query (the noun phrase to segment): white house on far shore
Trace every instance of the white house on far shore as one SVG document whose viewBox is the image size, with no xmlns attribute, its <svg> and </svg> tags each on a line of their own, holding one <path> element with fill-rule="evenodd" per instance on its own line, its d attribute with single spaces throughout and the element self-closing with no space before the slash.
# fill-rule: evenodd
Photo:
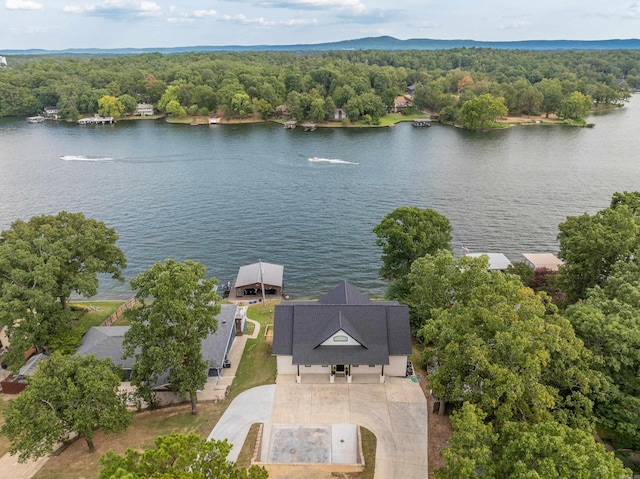
<svg viewBox="0 0 640 479">
<path fill-rule="evenodd" d="M 138 105 L 137 103 L 136 111 L 135 115 L 142 116 L 153 116 L 154 114 L 154 109 L 152 104 L 144 103 L 139 103 Z"/>
</svg>

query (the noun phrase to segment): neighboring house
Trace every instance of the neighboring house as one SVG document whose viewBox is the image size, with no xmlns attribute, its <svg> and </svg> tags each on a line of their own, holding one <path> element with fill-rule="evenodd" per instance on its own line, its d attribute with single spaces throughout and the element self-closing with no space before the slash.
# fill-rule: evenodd
<svg viewBox="0 0 640 479">
<path fill-rule="evenodd" d="M 547 269 L 553 272 L 557 272 L 560 266 L 564 264 L 563 261 L 553 254 L 549 253 L 524 253 L 522 254 L 525 259 L 525 263 L 534 269 L 538 269 L 543 268 Z"/>
<path fill-rule="evenodd" d="M 410 85 L 409 85 L 406 90 L 407 94 L 411 96 L 413 99 L 413 95 L 415 94 L 416 85 L 414 84 Z"/>
<path fill-rule="evenodd" d="M 8 66 L 6 58 L 4 56 L 0 56 L 0 68 L 3 68 Z"/>
<path fill-rule="evenodd" d="M 135 115 L 142 116 L 153 116 L 154 114 L 154 109 L 152 104 L 142 103 L 138 103 L 136 109 Z"/>
<path fill-rule="evenodd" d="M 212 377 L 219 376 L 232 344 L 236 335 L 237 325 L 237 320 L 243 332 L 246 318 L 244 309 L 239 309 L 237 305 L 226 304 L 221 306 L 221 312 L 216 316 L 218 323 L 216 332 L 210 335 L 202 341 L 202 355 L 208 365 L 208 376 Z M 83 338 L 82 343 L 76 353 L 82 356 L 94 355 L 99 359 L 110 359 L 123 370 L 125 380 L 129 380 L 132 368 L 135 361 L 134 356 L 122 359 L 123 351 L 122 343 L 129 326 L 101 326 L 90 328 Z M 163 375 L 153 387 L 157 388 L 167 386 L 166 375 Z"/>
<path fill-rule="evenodd" d="M 243 266 L 239 268 L 238 274 L 233 286 L 236 298 L 253 297 L 262 297 L 264 292 L 265 300 L 267 296 L 271 299 L 276 298 L 281 298 L 283 289 L 283 276 L 284 266 L 259 261 L 261 262 Z"/>
<path fill-rule="evenodd" d="M 347 118 L 347 115 L 345 110 L 341 108 L 337 108 L 334 110 L 333 119 L 335 121 L 341 121 L 346 118 Z"/>
<path fill-rule="evenodd" d="M 6 326 L 3 326 L 0 330 L 0 350 L 7 350 L 10 344 L 9 341 L 7 334 L 7 330 Z"/>
<path fill-rule="evenodd" d="M 48 119 L 50 119 L 57 120 L 59 116 L 59 108 L 55 107 L 45 107 L 44 110 L 44 117 Z"/>
<path fill-rule="evenodd" d="M 317 302 L 281 303 L 275 307 L 272 354 L 277 357 L 278 375 L 295 374 L 297 382 L 303 382 L 306 375 L 326 375 L 327 382 L 334 382 L 336 377 L 346 378 L 346 382 L 384 382 L 386 376 L 405 377 L 407 370 L 407 360 L 412 351 L 408 307 L 394 302 L 374 302 L 352 285 L 345 281 L 323 296 Z"/>
<path fill-rule="evenodd" d="M 508 259 L 504 254 L 500 253 L 468 253 L 464 256 L 474 257 L 475 258 L 485 255 L 489 257 L 489 271 L 503 271 L 513 264 Z"/>
<path fill-rule="evenodd" d="M 399 110 L 407 108 L 411 106 L 411 102 L 406 97 L 402 96 L 397 96 L 394 101 L 394 112 L 398 112 Z"/>
</svg>

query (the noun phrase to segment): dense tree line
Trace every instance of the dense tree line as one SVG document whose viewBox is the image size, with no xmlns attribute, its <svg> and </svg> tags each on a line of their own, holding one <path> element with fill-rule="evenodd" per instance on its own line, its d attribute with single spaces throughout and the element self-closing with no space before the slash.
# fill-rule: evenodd
<svg viewBox="0 0 640 479">
<path fill-rule="evenodd" d="M 395 97 L 406 93 L 408 86 L 415 86 L 414 105 L 438 113 L 444 121 L 456 122 L 464 104 L 478 97 L 500 99 L 499 115 L 505 110 L 516 114 L 553 113 L 570 120 L 581 120 L 591 106 L 619 104 L 629 97 L 628 91 L 640 87 L 640 51 L 577 51 L 545 52 L 464 48 L 437 51 L 340 51 L 319 53 L 196 53 L 169 55 L 154 53 L 132 56 L 103 57 L 95 56 L 73 57 L 25 56 L 8 57 L 12 68 L 0 70 L 0 116 L 33 114 L 48 106 L 58 106 L 62 118 L 73 119 L 84 113 L 110 113 L 114 116 L 133 112 L 136 102 L 151 102 L 161 111 L 177 116 L 218 113 L 231 117 L 255 114 L 267 120 L 284 103 L 293 119 L 331 120 L 335 108 L 343 108 L 351 121 L 364 120 L 375 123 L 394 106 Z"/>
<path fill-rule="evenodd" d="M 557 274 L 548 270 L 536 271 L 519 264 L 505 273 L 488 271 L 488 256 L 455 258 L 451 252 L 449 220 L 433 211 L 404 206 L 387 215 L 375 229 L 383 254 L 380 275 L 389 281 L 388 297 L 409 304 L 412 331 L 422 352 L 422 365 L 428 372 L 427 383 L 437 397 L 457 407 L 452 417 L 454 432 L 448 448 L 442 453 L 447 465 L 436 473 L 437 478 L 557 477 L 629 477 L 630 473 L 593 439 L 596 431 L 617 449 L 640 450 L 640 272 L 640 192 L 615 193 L 608 207 L 594 214 L 569 217 L 559 225 L 560 256 L 565 262 Z M 628 464 L 640 471 L 637 461 Z"/>
</svg>

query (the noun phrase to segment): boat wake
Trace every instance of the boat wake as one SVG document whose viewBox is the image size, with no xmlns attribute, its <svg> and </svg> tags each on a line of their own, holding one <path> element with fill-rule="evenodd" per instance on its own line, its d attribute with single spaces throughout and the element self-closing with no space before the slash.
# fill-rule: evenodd
<svg viewBox="0 0 640 479">
<path fill-rule="evenodd" d="M 359 164 L 358 162 L 353 162 L 340 159 L 319 158 L 317 157 L 310 157 L 307 161 L 314 162 L 318 162 L 334 164 L 356 165 L 360 165 Z"/>
<path fill-rule="evenodd" d="M 107 157 L 91 157 L 80 155 L 66 155 L 60 157 L 61 160 L 66 161 L 86 161 L 90 162 L 111 161 L 115 158 Z"/>
</svg>

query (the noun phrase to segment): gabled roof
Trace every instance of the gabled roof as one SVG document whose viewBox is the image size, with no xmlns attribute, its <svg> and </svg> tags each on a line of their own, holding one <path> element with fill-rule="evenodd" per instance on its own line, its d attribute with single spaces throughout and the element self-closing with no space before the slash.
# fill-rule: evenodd
<svg viewBox="0 0 640 479">
<path fill-rule="evenodd" d="M 346 281 L 344 281 L 327 293 L 318 299 L 318 303 L 323 304 L 349 304 L 353 305 L 358 304 L 370 304 L 371 300 L 359 290 Z"/>
<path fill-rule="evenodd" d="M 238 275 L 235 283 L 235 287 L 252 286 L 256 284 L 263 283 L 266 285 L 273 286 L 282 287 L 283 283 L 283 273 L 284 267 L 281 265 L 272 264 L 264 262 L 260 262 L 243 266 L 239 268 Z"/>
<path fill-rule="evenodd" d="M 131 369 L 135 361 L 134 356 L 122 359 L 124 334 L 129 330 L 130 326 L 101 326 L 90 328 L 83 338 L 81 346 L 77 349 L 77 354 L 84 356 L 93 354 L 99 359 L 110 358 L 115 364 L 124 369 Z M 203 358 L 208 364 L 208 368 L 222 369 L 231 336 L 235 334 L 235 316 L 238 305 L 232 304 L 221 305 L 221 311 L 216 317 L 218 324 L 216 332 L 208 335 L 202 342 L 202 352 Z"/>
<path fill-rule="evenodd" d="M 337 333 L 342 331 L 348 335 L 366 349 L 367 347 L 357 330 L 345 316 L 344 317 L 343 311 L 339 311 L 337 317 L 327 323 L 327 328 L 318 338 L 318 343 L 315 347 L 319 347 L 328 339 Z"/>
<path fill-rule="evenodd" d="M 315 303 L 283 303 L 275 307 L 272 353 L 276 355 L 292 355 L 293 364 L 389 364 L 389 355 L 411 355 L 411 341 L 408 310 L 407 306 L 386 302 L 373 302 L 348 282 L 343 282 Z M 361 345 L 322 345 L 324 341 L 341 329 Z"/>
</svg>

